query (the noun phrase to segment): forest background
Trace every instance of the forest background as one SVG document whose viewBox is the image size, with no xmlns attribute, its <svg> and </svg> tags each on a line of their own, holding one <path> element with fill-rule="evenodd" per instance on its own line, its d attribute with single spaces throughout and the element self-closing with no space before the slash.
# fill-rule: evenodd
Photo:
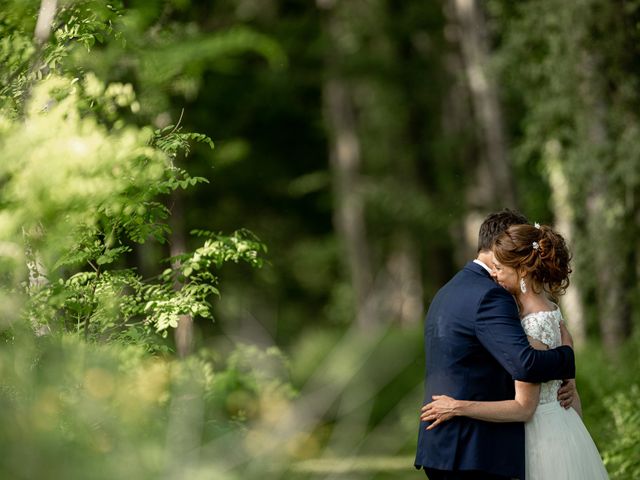
<svg viewBox="0 0 640 480">
<path fill-rule="evenodd" d="M 418 478 L 412 466 L 423 387 L 422 320 L 433 294 L 473 255 L 478 225 L 488 212 L 505 207 L 519 208 L 533 221 L 553 225 L 565 236 L 573 253 L 572 285 L 561 304 L 578 352 L 578 383 L 586 422 L 614 479 L 640 478 L 639 328 L 640 224 L 640 1 L 374 0 L 239 0 L 189 1 L 1 0 L 0 7 L 0 305 L 3 346 L 0 355 L 0 436 L 5 449 L 0 459 L 2 478 L 316 478 Z"/>
</svg>

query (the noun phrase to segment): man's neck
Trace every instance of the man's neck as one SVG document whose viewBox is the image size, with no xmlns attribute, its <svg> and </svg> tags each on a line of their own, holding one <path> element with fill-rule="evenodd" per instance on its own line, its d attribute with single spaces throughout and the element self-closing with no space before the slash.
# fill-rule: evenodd
<svg viewBox="0 0 640 480">
<path fill-rule="evenodd" d="M 493 262 L 492 252 L 490 251 L 480 251 L 477 255 L 476 259 L 484 264 L 490 269 L 492 268 Z"/>
</svg>

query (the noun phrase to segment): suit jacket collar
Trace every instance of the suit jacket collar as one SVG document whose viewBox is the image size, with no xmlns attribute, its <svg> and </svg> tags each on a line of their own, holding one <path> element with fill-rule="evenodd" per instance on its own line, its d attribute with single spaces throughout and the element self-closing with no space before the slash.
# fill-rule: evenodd
<svg viewBox="0 0 640 480">
<path fill-rule="evenodd" d="M 472 261 L 470 261 L 465 265 L 464 269 L 491 279 L 490 275 L 485 268 L 478 264 Z"/>
</svg>

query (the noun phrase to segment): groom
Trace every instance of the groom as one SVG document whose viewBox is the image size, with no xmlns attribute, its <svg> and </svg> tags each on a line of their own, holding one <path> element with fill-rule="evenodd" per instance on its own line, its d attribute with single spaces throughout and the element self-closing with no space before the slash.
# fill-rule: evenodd
<svg viewBox="0 0 640 480">
<path fill-rule="evenodd" d="M 480 226 L 477 259 L 469 263 L 438 291 L 430 306 L 425 323 L 426 376 L 425 403 L 431 401 L 433 395 L 447 395 L 459 399 L 492 401 L 514 399 L 514 380 L 538 383 L 555 379 L 575 378 L 574 352 L 568 345 L 546 351 L 533 350 L 520 324 L 516 303 L 511 295 L 491 279 L 491 249 L 494 239 L 511 225 L 529 223 L 520 213 L 506 209 L 489 215 Z M 465 417 L 456 417 L 432 430 L 426 430 L 428 423 L 421 421 L 415 463 L 416 469 L 424 468 L 429 480 L 497 480 L 517 478 L 525 480 L 524 423 L 489 423 Z"/>
</svg>

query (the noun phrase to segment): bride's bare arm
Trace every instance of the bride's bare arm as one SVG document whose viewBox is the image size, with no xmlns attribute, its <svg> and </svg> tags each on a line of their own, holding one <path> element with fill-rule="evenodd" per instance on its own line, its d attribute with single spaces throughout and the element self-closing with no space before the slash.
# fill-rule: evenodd
<svg viewBox="0 0 640 480">
<path fill-rule="evenodd" d="M 558 392 L 557 399 L 565 409 L 574 408 L 579 415 L 582 416 L 582 411 L 580 399 L 576 388 L 575 379 L 565 379 Z M 574 346 L 572 337 L 566 326 L 565 321 L 560 322 L 561 341 L 562 345 L 566 345 L 573 348 Z"/>
<path fill-rule="evenodd" d="M 573 348 L 574 346 L 573 339 L 571 335 L 566 326 L 564 321 L 561 321 L 560 324 L 561 340 L 561 344 L 564 345 L 569 346 Z"/>
<path fill-rule="evenodd" d="M 502 401 L 480 401 L 458 400 L 444 395 L 432 397 L 434 401 L 422 407 L 421 421 L 434 422 L 426 428 L 429 430 L 456 416 L 463 416 L 491 422 L 526 422 L 531 418 L 537 406 L 539 399 L 540 385 L 517 381 L 515 381 L 515 399 Z"/>
<path fill-rule="evenodd" d="M 531 418 L 539 402 L 540 384 L 534 384 L 515 381 L 515 399 L 500 401 L 479 401 L 459 400 L 443 395 L 433 397 L 433 401 L 423 406 L 420 419 L 424 421 L 433 422 L 426 428 L 429 430 L 456 416 L 463 416 L 491 422 L 526 422 Z M 531 337 L 527 337 L 533 348 L 540 350 L 546 350 L 549 346 Z"/>
</svg>

